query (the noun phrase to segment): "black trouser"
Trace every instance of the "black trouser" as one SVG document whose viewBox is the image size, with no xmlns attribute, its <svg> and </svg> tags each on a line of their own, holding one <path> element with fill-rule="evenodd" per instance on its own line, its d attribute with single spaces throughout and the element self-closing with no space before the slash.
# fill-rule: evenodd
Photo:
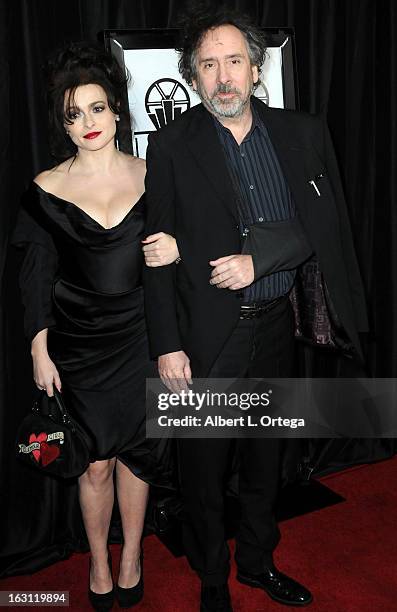
<svg viewBox="0 0 397 612">
<path fill-rule="evenodd" d="M 273 513 L 273 508 L 279 481 L 280 439 L 250 439 L 233 440 L 227 439 L 184 439 L 178 440 L 180 478 L 186 516 L 183 529 L 184 546 L 190 564 L 207 586 L 226 582 L 229 572 L 229 550 L 225 540 L 224 519 L 224 503 L 225 481 L 236 441 L 239 454 L 239 499 L 241 507 L 241 520 L 236 539 L 236 560 L 238 567 L 252 573 L 260 573 L 263 567 L 272 563 L 272 553 L 281 537 Z M 293 357 L 293 316 L 289 300 L 285 299 L 259 318 L 240 320 L 209 373 L 211 378 L 274 377 L 291 377 Z"/>
</svg>

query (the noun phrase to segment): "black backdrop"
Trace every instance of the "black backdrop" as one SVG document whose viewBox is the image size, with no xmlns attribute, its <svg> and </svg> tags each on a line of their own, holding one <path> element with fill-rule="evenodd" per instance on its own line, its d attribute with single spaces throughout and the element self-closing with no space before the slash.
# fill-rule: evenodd
<svg viewBox="0 0 397 612">
<path fill-rule="evenodd" d="M 0 7 L 0 95 L 2 114 L 0 153 L 0 273 L 2 277 L 2 305 L 0 333 L 0 396 L 1 486 L 6 529 L 3 551 L 3 569 L 11 574 L 35 569 L 62 557 L 79 544 L 81 534 L 75 484 L 62 485 L 21 468 L 12 457 L 16 426 L 28 409 L 32 388 L 29 350 L 22 336 L 22 316 L 16 281 L 18 263 L 16 255 L 7 251 L 7 240 L 14 221 L 20 195 L 35 174 L 51 164 L 46 143 L 46 114 L 43 96 L 41 66 L 47 54 L 63 42 L 82 39 L 95 41 L 98 32 L 108 28 L 173 27 L 186 0 L 70 0 L 66 2 L 51 0 L 2 0 Z M 373 375 L 387 377 L 396 376 L 397 356 L 397 139 L 396 130 L 397 108 L 397 4 L 390 0 L 230 0 L 228 4 L 249 13 L 258 25 L 295 27 L 301 109 L 313 112 L 326 111 L 340 163 L 359 261 L 367 293 L 371 320 L 369 362 Z M 361 440 L 341 441 L 331 444 L 320 440 L 311 442 L 297 453 L 309 455 L 316 473 L 360 462 L 390 457 L 397 449 L 394 440 Z M 344 361 L 326 352 L 300 348 L 300 370 L 308 375 L 332 376 L 347 371 Z M 295 470 L 297 448 L 285 457 L 284 474 L 286 478 Z"/>
</svg>

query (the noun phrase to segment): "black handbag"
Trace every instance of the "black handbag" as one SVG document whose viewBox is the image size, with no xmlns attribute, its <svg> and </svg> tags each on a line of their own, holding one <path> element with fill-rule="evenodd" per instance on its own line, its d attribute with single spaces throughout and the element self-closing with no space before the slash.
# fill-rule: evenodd
<svg viewBox="0 0 397 612">
<path fill-rule="evenodd" d="M 41 392 L 40 396 L 34 403 L 31 411 L 23 420 L 18 431 L 16 454 L 26 464 L 33 466 L 42 472 L 66 478 L 76 477 L 82 474 L 88 466 L 90 459 L 91 440 L 89 436 L 81 426 L 68 413 L 61 394 L 54 386 L 54 396 L 49 398 L 46 392 Z"/>
</svg>

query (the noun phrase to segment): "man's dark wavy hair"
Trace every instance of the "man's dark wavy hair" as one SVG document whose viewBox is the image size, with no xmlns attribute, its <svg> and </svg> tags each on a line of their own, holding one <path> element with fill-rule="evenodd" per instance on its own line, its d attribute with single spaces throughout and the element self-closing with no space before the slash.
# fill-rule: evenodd
<svg viewBox="0 0 397 612">
<path fill-rule="evenodd" d="M 217 7 L 205 1 L 192 3 L 180 19 L 179 26 L 181 30 L 181 41 L 177 49 L 179 53 L 179 70 L 181 75 L 190 86 L 197 76 L 196 55 L 204 35 L 210 30 L 223 25 L 233 25 L 242 33 L 246 40 L 251 65 L 257 66 L 259 71 L 265 60 L 266 46 L 263 32 L 251 22 L 249 17 L 223 5 Z"/>
<path fill-rule="evenodd" d="M 65 131 L 65 124 L 73 124 L 72 120 L 68 114 L 67 109 L 73 106 L 74 95 L 78 86 L 89 84 L 100 85 L 106 93 L 109 107 L 113 113 L 118 114 L 121 119 L 117 126 L 117 135 L 121 140 L 120 126 L 129 126 L 129 121 L 123 120 L 129 111 L 125 104 L 123 95 L 129 79 L 113 55 L 98 47 L 82 42 L 78 43 L 72 43 L 58 51 L 50 58 L 45 69 L 47 81 L 47 96 L 49 127 L 49 140 L 51 153 L 59 162 L 77 154 L 77 148 Z M 67 97 L 67 102 L 65 106 L 65 93 Z"/>
</svg>

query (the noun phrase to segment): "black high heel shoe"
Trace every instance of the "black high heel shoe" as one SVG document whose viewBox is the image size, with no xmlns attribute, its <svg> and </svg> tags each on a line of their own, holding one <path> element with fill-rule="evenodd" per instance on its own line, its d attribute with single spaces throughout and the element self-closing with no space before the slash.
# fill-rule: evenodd
<svg viewBox="0 0 397 612">
<path fill-rule="evenodd" d="M 142 600 L 144 591 L 143 572 L 143 552 L 141 549 L 140 560 L 140 577 L 138 583 L 134 586 L 129 588 L 125 588 L 121 587 L 117 584 L 115 589 L 116 591 L 116 595 L 120 608 L 129 608 L 134 606 Z"/>
<path fill-rule="evenodd" d="M 112 609 L 114 601 L 115 595 L 115 591 L 112 578 L 112 590 L 108 592 L 103 594 L 99 594 L 92 591 L 90 587 L 91 557 L 89 561 L 88 593 L 88 597 L 91 604 L 94 610 L 98 612 L 108 612 Z M 112 575 L 112 564 L 110 552 L 108 554 L 108 563 L 111 575 Z"/>
</svg>

